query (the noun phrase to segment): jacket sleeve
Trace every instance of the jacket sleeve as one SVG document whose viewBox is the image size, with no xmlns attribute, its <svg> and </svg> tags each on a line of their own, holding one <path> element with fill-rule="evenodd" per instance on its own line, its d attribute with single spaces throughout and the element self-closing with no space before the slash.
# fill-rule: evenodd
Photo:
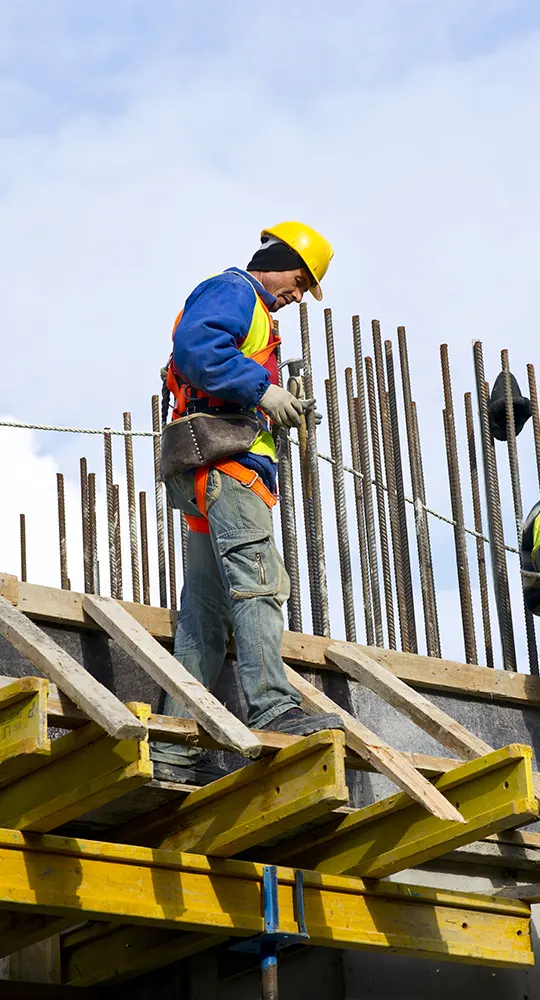
<svg viewBox="0 0 540 1000">
<path fill-rule="evenodd" d="M 218 275 L 198 287 L 187 300 L 183 315 L 175 330 L 173 353 L 175 365 L 190 384 L 210 395 L 247 407 L 255 406 L 268 387 L 270 380 L 266 369 L 243 354 L 238 345 L 248 333 L 253 313 L 255 290 L 246 282 L 239 282 Z"/>
</svg>

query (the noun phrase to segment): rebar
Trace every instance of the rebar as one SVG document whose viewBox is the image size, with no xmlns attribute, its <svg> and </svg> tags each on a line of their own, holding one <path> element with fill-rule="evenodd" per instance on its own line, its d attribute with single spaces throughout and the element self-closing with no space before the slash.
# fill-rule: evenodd
<svg viewBox="0 0 540 1000">
<path fill-rule="evenodd" d="M 314 622 L 314 634 L 330 636 L 330 624 L 324 538 L 324 531 L 319 474 L 315 415 L 312 410 L 305 418 L 307 459 L 309 466 L 309 482 L 310 494 L 308 506 L 308 524 L 311 522 L 315 543 L 313 557 L 313 573 L 316 583 L 315 603 L 317 630 Z M 300 324 L 303 364 L 303 377 L 304 391 L 307 398 L 313 398 L 314 394 L 312 372 L 308 317 L 306 303 L 300 303 Z"/>
<path fill-rule="evenodd" d="M 278 478 L 280 502 L 280 516 L 284 564 L 290 580 L 290 594 L 287 604 L 288 627 L 290 631 L 302 632 L 302 610 L 300 576 L 293 468 L 292 461 L 292 451 L 289 435 L 285 433 L 280 433 L 277 438 L 278 466 Z M 279 368 L 279 384 L 283 386 L 282 369 Z M 278 353 L 278 363 L 282 359 Z M 277 328 L 276 321 L 273 329 Z"/>
<path fill-rule="evenodd" d="M 21 582 L 27 582 L 27 557 L 26 534 L 26 517 L 24 513 L 20 513 L 20 552 L 21 574 Z"/>
<path fill-rule="evenodd" d="M 160 420 L 159 397 L 155 394 L 152 398 L 152 428 L 156 433 L 153 439 L 154 471 L 155 498 L 157 545 L 160 607 L 167 607 L 167 586 L 165 540 L 165 521 L 163 491 L 161 477 L 161 442 L 157 434 L 160 430 Z"/>
<path fill-rule="evenodd" d="M 98 556 L 97 535 L 96 498 L 96 478 L 95 473 L 88 473 L 88 518 L 90 561 L 92 593 L 99 595 L 100 591 L 99 566 Z"/>
<path fill-rule="evenodd" d="M 140 582 L 137 525 L 136 493 L 135 484 L 133 446 L 133 439 L 131 434 L 126 434 L 124 438 L 125 446 L 125 457 L 127 488 L 131 566 L 133 602 L 140 603 Z M 123 412 L 123 422 L 124 430 L 132 431 L 131 412 Z"/>
<path fill-rule="evenodd" d="M 464 518 L 453 401 L 448 351 L 448 346 L 444 343 L 440 348 L 441 365 L 445 406 L 443 413 L 452 516 L 455 523 L 454 532 L 456 563 L 466 662 L 477 664 L 478 660 L 476 641 L 466 538 L 464 527 Z"/>
<path fill-rule="evenodd" d="M 173 509 L 167 502 L 167 530 L 168 552 L 169 574 L 169 584 L 170 606 L 171 610 L 177 610 L 176 569 L 175 535 L 174 524 Z"/>
<path fill-rule="evenodd" d="M 536 378 L 534 364 L 528 364 L 527 369 L 532 415 L 532 422 L 538 482 L 540 489 L 540 419 Z"/>
<path fill-rule="evenodd" d="M 92 593 L 92 558 L 90 538 L 90 522 L 88 492 L 88 478 L 87 461 L 85 457 L 80 458 L 80 479 L 81 501 L 82 534 L 83 554 L 83 565 L 84 587 L 85 593 Z"/>
<path fill-rule="evenodd" d="M 113 492 L 113 465 L 111 435 L 108 428 L 106 428 L 103 435 L 104 443 L 104 460 L 107 514 L 109 561 L 110 595 L 115 598 L 118 598 L 118 578 L 116 560 L 115 522 L 114 515 Z"/>
<path fill-rule="evenodd" d="M 482 345 L 480 341 L 474 341 L 473 350 L 477 396 L 479 410 L 487 512 L 491 554 L 491 560 L 497 613 L 501 642 L 504 669 L 516 671 L 517 667 L 510 596 L 509 590 L 499 485 L 495 451 L 487 407 L 489 392 L 485 377 Z"/>
<path fill-rule="evenodd" d="M 115 555 L 116 559 L 117 599 L 122 600 L 123 596 L 122 552 L 121 549 L 121 528 L 120 505 L 120 497 L 119 486 L 113 483 L 112 490 L 113 512 Z"/>
<path fill-rule="evenodd" d="M 325 382 L 331 454 L 333 460 L 332 473 L 340 570 L 345 631 L 347 641 L 356 642 L 355 609 L 348 525 L 345 480 L 343 465 L 343 453 L 340 422 L 337 374 L 333 332 L 332 311 L 326 307 L 324 314 L 329 377 Z"/>
<path fill-rule="evenodd" d="M 475 541 L 476 545 L 478 572 L 486 665 L 494 668 L 493 645 L 490 618 L 487 573 L 484 543 L 482 538 L 483 528 L 477 458 L 471 392 L 464 394 L 471 490 L 475 530 L 477 534 Z"/>
<path fill-rule="evenodd" d="M 139 494 L 139 513 L 140 527 L 141 549 L 142 587 L 143 604 L 150 605 L 150 583 L 149 564 L 148 541 L 147 515 L 146 502 L 146 492 L 142 490 Z"/>
<path fill-rule="evenodd" d="M 384 641 L 376 533 L 375 514 L 372 491 L 368 420 L 367 415 L 363 355 L 360 320 L 358 315 L 352 317 L 353 345 L 354 351 L 357 393 L 355 408 L 360 461 L 360 470 L 362 474 L 362 492 L 369 565 L 373 619 L 376 645 L 383 647 Z"/>
<path fill-rule="evenodd" d="M 369 561 L 366 539 L 365 522 L 365 513 L 363 499 L 363 480 L 359 477 L 354 477 L 354 490 L 361 571 L 364 617 L 367 645 L 375 645 L 375 637 L 373 619 L 372 598 L 370 586 Z M 345 371 L 345 381 L 348 413 L 349 429 L 352 464 L 355 471 L 360 471 L 360 454 L 358 428 L 354 394 L 352 369 L 348 367 Z"/>
<path fill-rule="evenodd" d="M 381 426 L 389 512 L 398 612 L 400 626 L 401 646 L 403 651 L 411 651 L 410 644 L 408 608 L 403 571 L 400 524 L 396 490 L 392 429 L 384 374 L 380 325 L 377 320 L 372 320 L 372 333 L 379 404 L 379 411 Z"/>
<path fill-rule="evenodd" d="M 504 374 L 505 390 L 507 442 L 509 464 L 516 528 L 517 545 L 520 553 L 520 569 L 523 569 L 522 560 L 522 536 L 523 512 L 514 414 L 512 389 L 508 351 L 501 350 L 501 366 Z M 537 677 L 539 673 L 538 656 L 533 616 L 524 602 L 524 615 L 530 673 Z"/>
<path fill-rule="evenodd" d="M 58 519 L 59 543 L 60 574 L 61 588 L 65 590 L 70 590 L 70 582 L 68 574 L 67 547 L 65 510 L 65 500 L 64 477 L 62 473 L 57 473 L 57 497 Z"/>
<path fill-rule="evenodd" d="M 386 340 L 384 345 L 385 349 L 388 406 L 391 430 L 393 454 L 393 461 L 400 536 L 400 544 L 404 589 L 407 608 L 409 647 L 411 652 L 418 652 L 413 587 L 408 536 L 407 518 L 399 426 L 398 405 L 395 381 L 394 365 L 392 344 L 390 340 Z"/>
<path fill-rule="evenodd" d="M 416 408 L 412 395 L 407 343 L 405 327 L 401 326 L 397 329 L 403 397 L 409 458 L 409 464 L 414 506 L 414 511 L 420 579 L 423 607 L 426 645 L 428 656 L 441 657 L 441 651 L 430 537 L 428 520 L 425 507 L 425 490 L 420 439 Z"/>
<path fill-rule="evenodd" d="M 373 363 L 371 357 L 366 357 L 365 362 L 367 390 L 370 420 L 375 486 L 378 516 L 382 571 L 385 600 L 386 621 L 388 637 L 388 645 L 390 649 L 397 649 L 396 638 L 391 568 L 385 502 L 378 422 Z"/>
<path fill-rule="evenodd" d="M 183 578 L 185 581 L 186 571 L 187 548 L 188 528 L 184 514 L 180 511 L 181 544 Z"/>
</svg>

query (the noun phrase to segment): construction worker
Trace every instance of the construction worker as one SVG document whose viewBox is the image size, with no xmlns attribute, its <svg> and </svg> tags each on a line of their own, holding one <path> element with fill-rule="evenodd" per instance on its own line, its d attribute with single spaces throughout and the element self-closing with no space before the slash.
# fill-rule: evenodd
<svg viewBox="0 0 540 1000">
<path fill-rule="evenodd" d="M 540 615 L 540 501 L 538 501 L 530 511 L 523 525 L 521 552 L 522 578 L 525 604 L 529 611 L 536 615 Z"/>
<path fill-rule="evenodd" d="M 335 714 L 307 715 L 299 706 L 301 698 L 287 680 L 281 654 L 283 626 L 282 606 L 290 594 L 290 583 L 274 541 L 272 517 L 276 485 L 277 461 L 274 429 L 298 427 L 306 411 L 315 406 L 315 400 L 300 399 L 278 385 L 278 366 L 275 352 L 280 340 L 274 333 L 271 314 L 292 303 L 300 303 L 308 289 L 319 302 L 323 298 L 320 286 L 334 251 L 320 233 L 299 222 L 284 222 L 261 232 L 261 244 L 245 270 L 233 267 L 197 285 L 174 324 L 172 353 L 165 371 L 165 404 L 174 396 L 172 420 L 164 429 L 162 445 L 162 472 L 170 505 L 185 513 L 189 527 L 184 580 L 173 655 L 211 691 L 223 666 L 229 635 L 234 633 L 238 674 L 247 706 L 249 727 L 303 735 L 330 728 L 344 728 L 341 719 Z M 205 785 L 235 767 L 223 765 L 224 756 L 176 745 L 153 744 L 154 775 L 160 779 Z M 186 717 L 185 708 L 166 695 L 164 713 Z"/>
</svg>

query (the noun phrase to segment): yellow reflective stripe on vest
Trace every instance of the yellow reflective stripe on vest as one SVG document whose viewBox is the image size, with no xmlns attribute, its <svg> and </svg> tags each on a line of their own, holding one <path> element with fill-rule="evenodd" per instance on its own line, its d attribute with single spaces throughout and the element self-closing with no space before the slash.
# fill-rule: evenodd
<svg viewBox="0 0 540 1000">
<path fill-rule="evenodd" d="M 534 522 L 533 529 L 533 543 L 531 555 L 532 561 L 535 568 L 539 572 L 538 567 L 536 564 L 536 556 L 540 547 L 540 512 L 536 517 Z"/>
</svg>

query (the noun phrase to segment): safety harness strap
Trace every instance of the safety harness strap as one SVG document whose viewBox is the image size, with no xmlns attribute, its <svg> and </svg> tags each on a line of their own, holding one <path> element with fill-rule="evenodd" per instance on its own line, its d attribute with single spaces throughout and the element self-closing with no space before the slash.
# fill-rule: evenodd
<svg viewBox="0 0 540 1000">
<path fill-rule="evenodd" d="M 250 489 L 270 508 L 276 505 L 278 498 L 266 486 L 257 473 L 232 460 L 222 460 L 212 463 L 211 467 L 215 468 L 239 482 L 245 487 Z M 207 516 L 207 506 L 206 499 L 208 479 L 210 465 L 195 470 L 195 500 L 201 516 L 184 515 L 190 530 L 200 533 L 209 534 L 209 524 Z"/>
</svg>

